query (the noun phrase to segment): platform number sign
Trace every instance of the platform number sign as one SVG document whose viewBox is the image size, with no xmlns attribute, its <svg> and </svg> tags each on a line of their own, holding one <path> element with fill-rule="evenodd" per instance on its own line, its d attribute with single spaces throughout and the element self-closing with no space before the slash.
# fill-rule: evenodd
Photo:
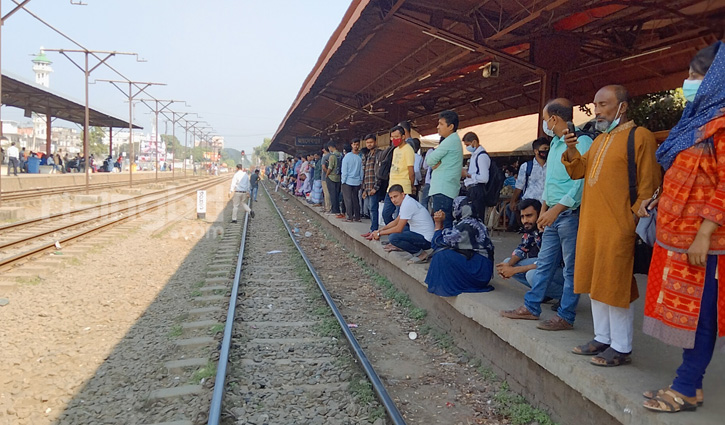
<svg viewBox="0 0 725 425">
<path fill-rule="evenodd" d="M 197 193 L 197 218 L 202 219 L 204 219 L 206 214 L 206 196 L 207 194 L 205 190 L 198 190 Z"/>
</svg>

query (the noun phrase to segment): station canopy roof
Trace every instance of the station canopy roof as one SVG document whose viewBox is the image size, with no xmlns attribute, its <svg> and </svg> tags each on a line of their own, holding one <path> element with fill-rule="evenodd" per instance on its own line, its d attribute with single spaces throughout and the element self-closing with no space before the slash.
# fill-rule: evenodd
<svg viewBox="0 0 725 425">
<path fill-rule="evenodd" d="M 543 103 L 553 97 L 567 97 L 577 104 L 589 103 L 598 89 L 607 84 L 624 84 L 633 96 L 680 87 L 695 51 L 725 36 L 725 0 L 446 0 L 353 0 L 340 24 L 328 42 L 274 136 L 269 150 L 296 153 L 310 148 L 295 146 L 295 137 L 346 140 L 372 132 L 385 131 L 398 122 L 408 118 L 421 134 L 436 133 L 437 113 L 451 108 L 459 114 L 463 127 L 539 112 Z M 483 77 L 483 71 L 490 62 L 500 64 L 498 77 Z"/>
<path fill-rule="evenodd" d="M 2 76 L 2 105 L 15 107 L 25 110 L 27 116 L 32 112 L 43 115 L 47 114 L 71 122 L 83 125 L 85 120 L 85 105 L 66 96 L 30 81 L 3 71 Z M 89 125 L 101 127 L 129 128 L 128 122 L 97 109 L 89 108 Z M 134 125 L 135 130 L 143 127 Z"/>
</svg>

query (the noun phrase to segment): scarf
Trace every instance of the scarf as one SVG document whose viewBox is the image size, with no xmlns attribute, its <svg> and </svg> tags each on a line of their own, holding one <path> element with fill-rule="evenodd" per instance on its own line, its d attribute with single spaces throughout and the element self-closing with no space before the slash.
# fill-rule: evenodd
<svg viewBox="0 0 725 425">
<path fill-rule="evenodd" d="M 453 217 L 455 221 L 453 228 L 442 230 L 442 238 L 444 244 L 462 253 L 478 253 L 492 260 L 493 260 L 494 247 L 488 235 L 487 229 L 481 220 L 477 219 L 475 213 L 475 207 L 472 201 L 468 197 L 462 196 L 454 198 L 453 209 Z"/>
<path fill-rule="evenodd" d="M 677 155 L 682 151 L 702 142 L 712 143 L 711 137 L 707 137 L 703 131 L 703 127 L 709 122 L 725 114 L 725 50 L 723 41 L 717 41 L 718 50 L 712 64 L 708 70 L 693 102 L 688 102 L 678 123 L 670 132 L 669 136 L 656 151 L 657 160 L 663 166 L 665 170 L 669 169 Z"/>
</svg>

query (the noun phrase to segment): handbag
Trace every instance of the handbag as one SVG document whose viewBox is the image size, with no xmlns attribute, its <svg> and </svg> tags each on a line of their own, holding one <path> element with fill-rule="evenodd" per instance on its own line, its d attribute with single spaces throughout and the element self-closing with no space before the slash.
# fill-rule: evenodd
<svg viewBox="0 0 725 425">
<path fill-rule="evenodd" d="M 633 274 L 648 274 L 649 268 L 651 261 L 655 236 L 656 210 L 652 210 L 649 217 L 640 218 L 637 228 L 634 250 L 634 261 Z M 634 144 L 635 126 L 630 131 L 627 144 L 628 168 L 628 173 L 630 200 L 631 206 L 635 205 L 637 198 L 637 170 L 635 160 Z M 640 225 L 644 232 L 645 238 L 640 235 Z"/>
</svg>

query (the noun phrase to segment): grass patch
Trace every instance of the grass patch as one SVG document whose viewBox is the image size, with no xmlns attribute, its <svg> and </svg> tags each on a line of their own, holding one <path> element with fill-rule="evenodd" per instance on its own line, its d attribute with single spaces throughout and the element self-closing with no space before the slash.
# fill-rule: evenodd
<svg viewBox="0 0 725 425">
<path fill-rule="evenodd" d="M 39 276 L 34 276 L 30 277 L 19 277 L 15 279 L 18 284 L 25 285 L 33 286 L 38 285 L 43 282 L 42 281 L 43 279 Z"/>
<path fill-rule="evenodd" d="M 349 386 L 349 391 L 360 403 L 367 404 L 371 403 L 376 402 L 376 398 L 371 384 L 365 377 L 360 374 L 355 374 L 351 379 Z"/>
<path fill-rule="evenodd" d="M 535 422 L 541 425 L 555 425 L 547 413 L 542 410 L 533 407 L 520 395 L 513 393 L 506 382 L 503 382 L 499 390 L 494 396 L 494 401 L 499 404 L 499 412 L 504 416 L 510 420 L 512 425 L 526 425 Z"/>
<path fill-rule="evenodd" d="M 197 290 L 192 291 L 190 295 L 193 297 L 198 297 L 202 296 L 202 292 L 201 291 L 197 289 Z"/>
<path fill-rule="evenodd" d="M 315 327 L 317 331 L 321 336 L 330 337 L 340 338 L 342 334 L 339 324 L 334 317 L 326 317 L 317 325 Z"/>
<path fill-rule="evenodd" d="M 224 331 L 225 325 L 220 323 L 213 326 L 209 329 L 209 331 L 211 334 L 215 334 L 220 333 Z"/>
<path fill-rule="evenodd" d="M 207 380 L 216 375 L 216 368 L 215 363 L 210 361 L 204 366 L 196 370 L 193 374 L 191 378 L 192 383 L 198 384 L 202 382 Z"/>
<path fill-rule="evenodd" d="M 192 286 L 195 288 L 200 288 L 204 286 L 205 284 L 205 282 L 203 281 L 199 281 L 197 282 Z"/>
<path fill-rule="evenodd" d="M 72 266 L 81 266 L 82 264 L 79 258 L 75 257 L 73 257 L 67 262 Z"/>
<path fill-rule="evenodd" d="M 181 325 L 180 324 L 177 324 L 173 325 L 169 333 L 169 339 L 175 339 L 179 337 L 183 334 L 183 329 Z"/>
</svg>

